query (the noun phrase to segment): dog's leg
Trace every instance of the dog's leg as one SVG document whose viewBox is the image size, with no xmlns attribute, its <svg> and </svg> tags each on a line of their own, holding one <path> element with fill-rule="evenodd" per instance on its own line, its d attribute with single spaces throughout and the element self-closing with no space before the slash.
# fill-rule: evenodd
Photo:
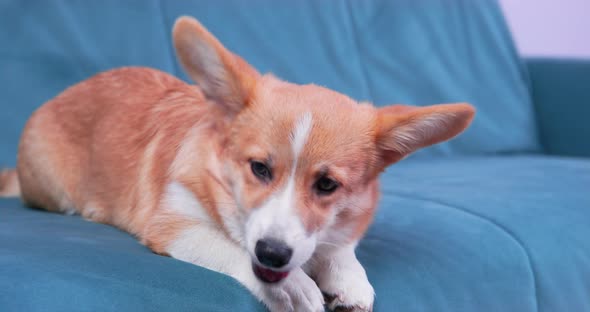
<svg viewBox="0 0 590 312">
<path fill-rule="evenodd" d="M 333 311 L 346 311 L 365 312 L 372 311 L 374 296 L 374 290 L 367 278 L 366 272 L 355 256 L 353 244 L 345 247 L 319 246 L 314 255 L 306 265 L 305 268 L 315 280 L 321 291 L 324 293 L 329 309 Z"/>
<path fill-rule="evenodd" d="M 12 169 L 8 170 L 9 169 L 0 170 L 0 197 L 16 197 L 20 196 L 20 187 L 18 177 L 16 170 Z"/>
<path fill-rule="evenodd" d="M 301 268 L 291 271 L 288 277 L 276 284 L 267 284 L 260 281 L 253 273 L 250 256 L 246 250 L 230 239 L 214 225 L 209 223 L 201 223 L 193 219 L 189 219 L 185 216 L 166 214 L 149 227 L 149 233 L 144 241 L 153 250 L 158 253 L 167 254 L 174 258 L 207 268 L 233 277 L 247 288 L 273 312 L 294 311 L 324 311 L 322 294 L 315 283 Z"/>
</svg>

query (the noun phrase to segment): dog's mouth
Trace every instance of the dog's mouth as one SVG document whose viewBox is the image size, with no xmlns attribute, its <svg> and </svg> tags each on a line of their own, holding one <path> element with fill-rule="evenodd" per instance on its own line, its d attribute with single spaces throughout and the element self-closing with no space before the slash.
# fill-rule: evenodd
<svg viewBox="0 0 590 312">
<path fill-rule="evenodd" d="M 266 283 L 276 283 L 282 280 L 288 276 L 289 272 L 290 271 L 281 272 L 272 270 L 261 266 L 257 264 L 253 263 L 253 271 L 257 278 Z"/>
</svg>

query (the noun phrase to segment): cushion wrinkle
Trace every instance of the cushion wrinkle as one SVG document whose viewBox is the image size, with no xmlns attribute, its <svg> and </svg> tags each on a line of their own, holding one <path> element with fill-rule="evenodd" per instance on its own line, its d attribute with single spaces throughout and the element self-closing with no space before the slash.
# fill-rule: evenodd
<svg viewBox="0 0 590 312">
<path fill-rule="evenodd" d="M 497 222 L 491 219 L 458 206 L 458 205 L 449 203 L 441 200 L 431 198 L 421 197 L 401 192 L 394 192 L 387 194 L 382 195 L 390 195 L 422 201 L 431 202 L 466 214 L 474 217 L 490 224 L 497 228 L 499 232 L 503 233 L 513 241 L 522 250 L 530 271 L 531 277 L 534 287 L 532 290 L 535 304 L 535 310 L 539 312 L 539 307 L 537 293 L 537 286 L 535 270 L 531 260 L 530 253 L 521 241 L 516 236 L 513 232 L 508 229 Z"/>
<path fill-rule="evenodd" d="M 352 37 L 353 45 L 356 50 L 356 55 L 357 63 L 360 68 L 360 72 L 362 75 L 361 80 L 363 83 L 362 89 L 365 90 L 367 95 L 368 95 L 369 99 L 355 99 L 360 101 L 365 100 L 369 100 L 373 103 L 374 98 L 371 86 L 368 79 L 369 75 L 367 71 L 367 67 L 364 62 L 361 54 L 361 50 L 360 43 L 358 38 L 357 27 L 354 19 L 353 12 L 354 12 L 351 6 L 351 1 L 346 1 L 347 18 L 349 22 L 348 25 L 350 25 L 350 33 Z"/>
<path fill-rule="evenodd" d="M 179 77 L 180 72 L 182 71 L 178 62 L 173 46 L 172 40 L 171 29 L 168 29 L 168 25 L 170 25 L 169 20 L 166 15 L 164 11 L 164 7 L 162 4 L 162 0 L 158 0 L 157 5 L 157 10 L 159 11 L 160 19 L 161 24 L 163 29 L 168 30 L 163 32 L 167 42 L 166 46 L 166 50 L 168 51 L 170 61 L 172 65 L 171 71 L 174 76 Z"/>
</svg>

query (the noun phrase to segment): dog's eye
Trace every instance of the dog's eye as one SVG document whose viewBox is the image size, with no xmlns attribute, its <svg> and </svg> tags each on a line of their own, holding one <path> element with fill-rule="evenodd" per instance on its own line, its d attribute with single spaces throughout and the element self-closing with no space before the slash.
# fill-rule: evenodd
<svg viewBox="0 0 590 312">
<path fill-rule="evenodd" d="M 272 178 L 272 173 L 269 167 L 265 164 L 261 162 L 255 161 L 251 161 L 251 169 L 253 174 L 259 179 L 265 182 L 270 181 Z"/>
<path fill-rule="evenodd" d="M 327 177 L 321 177 L 315 182 L 314 187 L 316 191 L 319 195 L 329 195 L 333 193 L 339 186 L 338 182 L 335 181 Z"/>
</svg>

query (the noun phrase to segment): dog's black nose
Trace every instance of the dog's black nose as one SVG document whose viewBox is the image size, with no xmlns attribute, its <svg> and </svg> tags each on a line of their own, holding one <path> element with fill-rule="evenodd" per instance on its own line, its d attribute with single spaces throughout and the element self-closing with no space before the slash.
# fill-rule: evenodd
<svg viewBox="0 0 590 312">
<path fill-rule="evenodd" d="M 269 238 L 265 238 L 257 241 L 255 248 L 255 253 L 257 258 L 263 265 L 274 268 L 278 268 L 282 267 L 287 264 L 290 260 L 293 252 L 286 244 L 278 240 L 273 239 Z"/>
</svg>

